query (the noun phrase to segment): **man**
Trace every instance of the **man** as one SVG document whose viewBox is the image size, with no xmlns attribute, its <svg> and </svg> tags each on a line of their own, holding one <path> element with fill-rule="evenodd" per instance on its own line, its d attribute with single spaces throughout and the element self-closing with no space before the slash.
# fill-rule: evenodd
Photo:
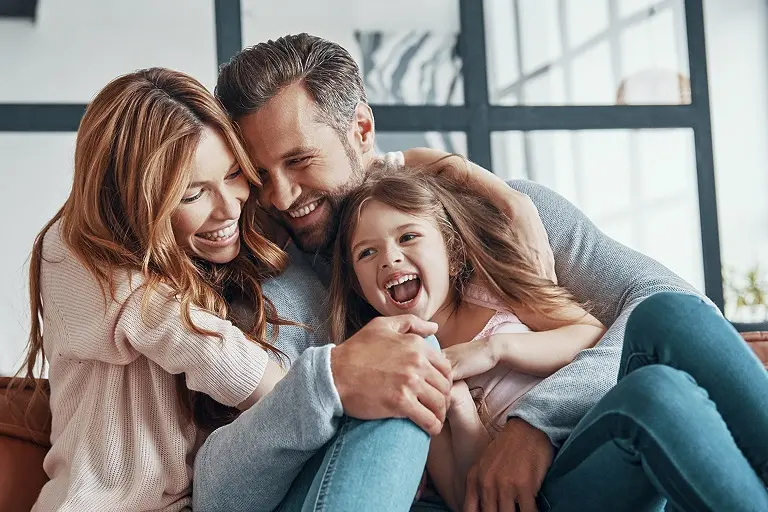
<svg viewBox="0 0 768 512">
<path fill-rule="evenodd" d="M 215 93 L 237 122 L 264 183 L 259 199 L 274 219 L 289 233 L 295 246 L 288 244 L 295 266 L 310 263 L 322 282 L 327 282 L 328 255 L 336 233 L 339 203 L 363 177 L 366 169 L 376 161 L 374 120 L 357 66 L 347 51 L 335 44 L 303 33 L 247 48 L 222 67 Z M 692 293 L 688 285 L 661 265 L 605 237 L 579 210 L 552 191 L 532 183 L 515 181 L 507 191 L 508 211 L 542 265 L 542 272 L 553 277 L 547 261 L 553 252 L 558 281 L 579 299 L 592 303 L 595 316 L 611 328 L 596 347 L 583 351 L 570 365 L 545 380 L 521 398 L 504 429 L 469 474 L 466 510 L 514 511 L 516 501 L 524 512 L 536 510 L 535 499 L 551 466 L 556 449 L 562 446 L 580 420 L 616 382 L 624 328 L 630 312 L 642 299 L 663 290 Z M 413 334 L 430 334 L 429 326 L 401 318 L 394 327 L 376 320 L 343 344 L 323 353 L 325 367 L 312 370 L 306 360 L 327 341 L 317 331 L 283 349 L 296 354 L 307 348 L 272 394 L 253 410 L 264 417 L 253 423 L 268 434 L 254 441 L 258 454 L 249 456 L 247 463 L 255 474 L 278 476 L 259 483 L 259 506 L 274 508 L 310 458 L 336 435 L 340 413 L 362 419 L 409 418 L 432 435 L 439 431 L 445 414 L 446 383 L 445 361 L 423 343 L 414 343 Z M 288 319 L 323 327 L 322 293 L 305 281 L 292 288 L 290 277 L 272 297 L 280 313 Z M 302 439 L 273 440 L 296 420 L 283 412 L 280 419 L 265 412 L 283 396 L 291 396 L 305 405 L 310 413 L 302 417 Z M 505 201 L 503 182 L 473 164 L 468 167 L 469 183 L 495 197 L 497 204 Z M 314 384 L 337 391 L 339 402 L 332 411 L 312 394 Z M 405 151 L 406 162 L 427 164 L 441 155 L 429 150 Z M 554 480 L 544 482 L 545 495 L 549 485 L 560 496 L 564 486 L 579 486 L 578 478 Z M 662 503 L 650 490 L 643 488 L 638 502 L 654 505 Z M 591 504 L 572 502 L 573 510 L 588 509 Z M 541 495 L 538 506 L 547 506 Z M 353 490 L 364 495 L 368 488 Z M 566 505 L 554 503 L 555 511 Z M 307 286 L 313 295 L 306 299 Z"/>
</svg>

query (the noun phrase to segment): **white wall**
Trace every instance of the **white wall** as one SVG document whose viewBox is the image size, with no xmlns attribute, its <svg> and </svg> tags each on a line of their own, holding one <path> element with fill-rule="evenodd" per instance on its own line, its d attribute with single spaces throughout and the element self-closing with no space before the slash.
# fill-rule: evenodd
<svg viewBox="0 0 768 512">
<path fill-rule="evenodd" d="M 184 71 L 200 79 L 207 87 L 212 88 L 216 77 L 216 57 L 213 0 L 134 0 L 127 2 L 96 0 L 39 0 L 36 23 L 17 20 L 0 20 L 0 103 L 87 103 L 111 78 L 143 67 L 164 66 Z M 0 375 L 14 373 L 25 345 L 29 325 L 26 263 L 35 235 L 66 199 L 71 183 L 75 133 L 0 133 L 0 171 L 3 193 L 0 208 L 5 234 L 0 252 Z"/>
</svg>

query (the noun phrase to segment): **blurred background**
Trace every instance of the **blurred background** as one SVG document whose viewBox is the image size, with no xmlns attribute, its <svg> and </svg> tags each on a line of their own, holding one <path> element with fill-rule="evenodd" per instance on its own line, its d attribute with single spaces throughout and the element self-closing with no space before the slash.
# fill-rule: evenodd
<svg viewBox="0 0 768 512">
<path fill-rule="evenodd" d="M 768 313 L 768 0 L 389 0 L 385 3 L 366 0 L 131 0 L 0 0 L 0 167 L 3 195 L 0 210 L 6 232 L 0 253 L 0 375 L 14 373 L 25 344 L 29 320 L 26 263 L 35 234 L 65 201 L 71 182 L 75 133 L 87 101 L 114 76 L 148 66 L 166 66 L 192 74 L 213 90 L 218 66 L 242 47 L 289 33 L 310 32 L 345 45 L 360 64 L 377 123 L 377 141 L 381 152 L 425 145 L 464 154 L 506 179 L 525 178 L 544 183 L 572 201 L 611 237 L 662 262 L 715 301 L 741 330 L 767 329 Z"/>
</svg>

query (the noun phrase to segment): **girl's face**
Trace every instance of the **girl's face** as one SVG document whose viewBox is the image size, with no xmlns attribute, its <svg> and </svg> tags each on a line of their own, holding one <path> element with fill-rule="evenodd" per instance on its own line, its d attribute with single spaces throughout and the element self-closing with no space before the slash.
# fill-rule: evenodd
<svg viewBox="0 0 768 512">
<path fill-rule="evenodd" d="M 214 263 L 228 263 L 236 257 L 240 248 L 239 221 L 243 204 L 248 199 L 250 191 L 249 183 L 242 174 L 236 161 L 221 135 L 216 131 L 209 128 L 205 128 L 194 158 L 192 177 L 181 203 L 172 215 L 172 224 L 176 242 L 191 256 L 201 258 Z"/>
<path fill-rule="evenodd" d="M 450 293 L 449 258 L 443 236 L 433 220 L 407 214 L 372 199 L 363 206 L 357 227 L 351 238 L 351 259 L 364 298 L 382 315 L 389 316 L 408 313 L 429 321 L 451 298 Z"/>
</svg>

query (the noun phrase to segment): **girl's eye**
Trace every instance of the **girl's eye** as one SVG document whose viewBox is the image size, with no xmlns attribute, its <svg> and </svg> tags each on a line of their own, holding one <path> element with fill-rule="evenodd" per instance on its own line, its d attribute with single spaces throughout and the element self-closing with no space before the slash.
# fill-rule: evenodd
<svg viewBox="0 0 768 512">
<path fill-rule="evenodd" d="M 400 242 L 403 243 L 411 241 L 417 238 L 418 236 L 417 234 L 411 233 L 406 233 L 400 237 Z"/>
<path fill-rule="evenodd" d="M 191 203 L 195 201 L 200 198 L 203 192 L 201 189 L 200 192 L 199 192 L 193 196 L 189 197 L 182 198 L 181 202 L 185 204 Z"/>
<path fill-rule="evenodd" d="M 225 178 L 229 180 L 230 180 L 234 179 L 238 177 L 242 174 L 242 170 L 238 168 L 238 169 L 231 173 Z"/>
<path fill-rule="evenodd" d="M 358 261 L 373 254 L 374 250 L 369 248 L 363 250 L 358 253 Z"/>
</svg>

